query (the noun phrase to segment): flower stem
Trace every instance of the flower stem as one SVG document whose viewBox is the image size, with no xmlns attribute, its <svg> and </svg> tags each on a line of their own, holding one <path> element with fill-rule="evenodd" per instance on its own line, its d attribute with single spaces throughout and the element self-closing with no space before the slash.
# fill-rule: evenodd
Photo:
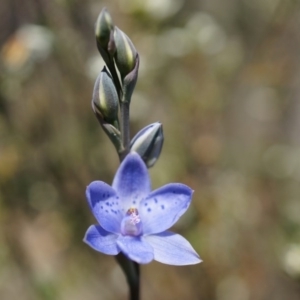
<svg viewBox="0 0 300 300">
<path fill-rule="evenodd" d="M 121 252 L 116 256 L 116 258 L 122 269 L 125 274 L 129 286 L 130 292 L 130 300 L 139 300 L 140 288 L 140 269 L 139 264 L 129 259 Z M 119 152 L 120 163 L 126 156 L 130 150 L 130 109 L 129 111 L 130 106 L 130 102 L 126 98 L 126 94 L 122 94 L 122 98 L 120 102 L 120 126 L 122 142 L 124 149 L 120 154 Z"/>
<path fill-rule="evenodd" d="M 126 276 L 127 282 L 129 286 L 130 292 L 130 300 L 139 300 L 140 282 L 139 269 L 139 265 L 136 263 L 127 258 L 121 251 L 116 257 L 117 260 L 122 269 Z"/>
<path fill-rule="evenodd" d="M 124 150 L 122 154 L 121 155 L 121 162 L 129 152 L 130 144 L 130 138 L 129 111 L 129 102 L 125 102 L 121 101 L 120 104 L 121 117 L 120 124 L 121 133 Z"/>
</svg>

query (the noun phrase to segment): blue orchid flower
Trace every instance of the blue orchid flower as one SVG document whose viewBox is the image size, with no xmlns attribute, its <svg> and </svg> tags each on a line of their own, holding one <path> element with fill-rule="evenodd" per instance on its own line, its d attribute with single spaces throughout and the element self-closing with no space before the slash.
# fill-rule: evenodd
<svg viewBox="0 0 300 300">
<path fill-rule="evenodd" d="M 151 192 L 151 185 L 148 171 L 143 161 L 137 153 L 129 153 L 121 164 L 111 186 L 101 181 L 94 181 L 86 188 L 86 194 L 89 205 L 95 217 L 100 225 L 93 225 L 88 228 L 83 241 L 97 251 L 110 255 L 116 255 L 121 251 L 129 258 L 138 263 L 143 264 L 150 263 L 153 259 L 159 262 L 172 265 L 186 265 L 200 263 L 201 259 L 187 240 L 180 235 L 167 230 L 183 215 L 188 208 L 191 201 L 193 191 L 188 186 L 177 183 L 171 183 Z"/>
</svg>

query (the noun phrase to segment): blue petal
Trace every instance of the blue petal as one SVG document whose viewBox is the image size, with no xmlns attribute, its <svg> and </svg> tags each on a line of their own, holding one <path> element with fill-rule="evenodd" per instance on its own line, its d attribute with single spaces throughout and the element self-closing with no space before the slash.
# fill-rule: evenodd
<svg viewBox="0 0 300 300">
<path fill-rule="evenodd" d="M 140 238 L 131 236 L 120 236 L 117 241 L 117 244 L 122 252 L 129 258 L 134 261 L 140 264 L 144 264 L 148 263 L 152 261 L 154 256 L 152 247 L 146 242 Z"/>
<path fill-rule="evenodd" d="M 112 186 L 117 192 L 122 199 L 123 206 L 126 210 L 132 207 L 137 207 L 141 199 L 145 197 L 149 194 L 151 190 L 151 186 L 147 168 L 146 168 L 145 164 L 138 154 L 133 152 L 133 153 L 128 154 L 124 160 L 121 164 L 115 176 Z"/>
<path fill-rule="evenodd" d="M 154 191 L 145 199 L 140 203 L 140 207 L 138 208 L 143 225 L 143 234 L 152 234 L 162 232 L 170 228 L 182 215 L 187 209 L 191 201 L 191 197 L 193 192 L 188 186 L 182 184 L 176 183 L 172 183 L 164 186 Z"/>
<path fill-rule="evenodd" d="M 145 236 L 144 239 L 153 247 L 154 253 L 154 259 L 159 262 L 171 265 L 187 265 L 196 264 L 202 262 L 202 261 L 189 242 L 184 238 L 180 235 L 172 232 L 167 231 L 162 233 L 154 235 Z"/>
<path fill-rule="evenodd" d="M 118 235 L 110 233 L 105 230 L 100 226 L 96 225 L 93 225 L 88 228 L 83 241 L 91 247 L 97 251 L 110 255 L 115 255 L 119 253 L 120 251 L 117 245 L 116 241 L 118 237 Z"/>
<path fill-rule="evenodd" d="M 116 233 L 120 233 L 120 227 L 121 221 L 125 213 L 122 209 L 120 200 L 114 189 L 105 183 L 100 181 L 94 181 L 87 187 L 86 191 L 86 195 L 88 202 L 95 217 L 101 226 L 106 230 L 110 232 Z"/>
</svg>

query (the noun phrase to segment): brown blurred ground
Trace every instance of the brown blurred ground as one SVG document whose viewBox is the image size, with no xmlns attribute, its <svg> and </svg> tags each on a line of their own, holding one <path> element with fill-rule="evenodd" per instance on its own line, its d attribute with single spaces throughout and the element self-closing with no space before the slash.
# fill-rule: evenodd
<svg viewBox="0 0 300 300">
<path fill-rule="evenodd" d="M 151 172 L 154 188 L 169 182 L 184 182 L 195 190 L 193 205 L 174 229 L 189 239 L 204 260 L 199 266 L 175 267 L 154 263 L 142 267 L 142 299 L 261 300 L 295 300 L 300 298 L 300 64 L 300 3 L 295 0 L 204 0 L 91 1 L 2 0 L 0 4 L 0 287 L 0 300 L 47 300 L 92 300 L 127 299 L 127 289 L 124 277 L 113 258 L 97 253 L 81 242 L 88 225 L 95 222 L 87 206 L 84 195 L 85 187 L 91 180 L 100 179 L 110 183 L 118 166 L 118 160 L 113 148 L 100 128 L 90 108 L 90 102 L 94 81 L 103 64 L 97 52 L 93 34 L 93 25 L 101 9 L 106 6 L 118 26 L 130 36 L 141 56 L 140 76 L 132 102 L 132 134 L 155 120 L 164 123 L 165 143 L 161 158 Z"/>
</svg>

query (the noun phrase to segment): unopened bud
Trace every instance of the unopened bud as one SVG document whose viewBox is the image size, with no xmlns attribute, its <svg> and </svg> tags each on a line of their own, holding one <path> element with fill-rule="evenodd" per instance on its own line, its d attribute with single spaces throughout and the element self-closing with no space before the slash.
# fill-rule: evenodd
<svg viewBox="0 0 300 300">
<path fill-rule="evenodd" d="M 136 58 L 137 52 L 133 44 L 127 35 L 122 31 L 119 28 L 115 27 L 114 32 L 114 40 L 116 49 L 115 56 L 115 62 L 118 69 L 121 75 L 122 80 L 127 75 L 135 68 L 136 62 Z"/>
<path fill-rule="evenodd" d="M 99 15 L 95 25 L 95 34 L 98 45 L 99 46 L 107 50 L 109 41 L 110 41 L 111 32 L 113 31 L 114 26 L 112 20 L 112 19 L 106 8 L 103 8 Z"/>
<path fill-rule="evenodd" d="M 94 88 L 92 101 L 95 109 L 95 113 L 100 114 L 104 121 L 108 123 L 113 124 L 118 127 L 118 112 L 118 97 L 116 89 L 112 79 L 110 75 L 107 71 L 105 66 L 97 78 L 95 84 Z"/>
<path fill-rule="evenodd" d="M 132 140 L 130 146 L 130 150 L 138 153 L 141 157 L 147 166 L 149 168 L 153 166 L 159 157 L 163 144 L 164 140 L 162 124 L 157 122 L 147 126 L 138 132 Z"/>
<path fill-rule="evenodd" d="M 123 80 L 123 88 L 124 98 L 121 100 L 130 103 L 132 94 L 134 90 L 138 78 L 139 60 L 139 56 L 137 53 L 136 58 L 136 64 L 133 70 L 128 74 L 127 74 Z"/>
</svg>

